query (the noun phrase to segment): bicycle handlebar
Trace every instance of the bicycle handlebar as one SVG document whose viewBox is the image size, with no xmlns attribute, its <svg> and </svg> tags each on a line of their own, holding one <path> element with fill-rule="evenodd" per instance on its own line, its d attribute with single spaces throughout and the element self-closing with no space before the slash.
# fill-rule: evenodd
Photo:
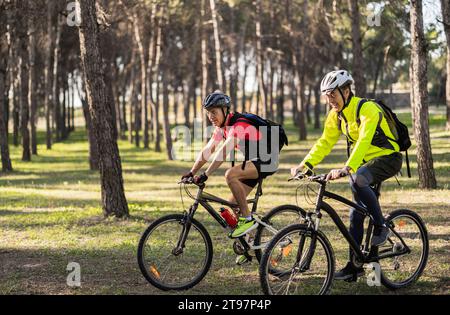
<svg viewBox="0 0 450 315">
<path fill-rule="evenodd" d="M 296 180 L 300 180 L 307 179 L 311 181 L 314 181 L 320 183 L 324 183 L 328 181 L 326 179 L 329 173 L 320 174 L 318 175 L 313 175 L 315 174 L 309 175 L 304 173 L 298 172 L 295 176 L 288 179 L 288 181 Z M 340 178 L 347 176 L 348 175 L 342 174 L 341 174 Z"/>
<path fill-rule="evenodd" d="M 205 183 L 198 184 L 194 182 L 194 177 L 187 177 L 189 178 L 185 178 L 178 182 L 178 184 L 192 184 L 197 186 L 201 188 L 205 186 Z"/>
</svg>

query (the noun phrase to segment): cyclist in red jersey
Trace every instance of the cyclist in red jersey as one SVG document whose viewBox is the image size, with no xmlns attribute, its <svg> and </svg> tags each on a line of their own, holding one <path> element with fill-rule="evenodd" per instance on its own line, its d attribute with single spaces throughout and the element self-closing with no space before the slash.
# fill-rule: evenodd
<svg viewBox="0 0 450 315">
<path fill-rule="evenodd" d="M 240 218 L 236 227 L 230 235 L 233 238 L 238 238 L 250 232 L 257 226 L 248 207 L 247 201 L 247 197 L 252 190 L 257 184 L 259 180 L 275 173 L 278 165 L 273 166 L 271 161 L 262 161 L 257 151 L 251 149 L 257 147 L 259 141 L 263 138 L 263 134 L 248 120 L 244 118 L 242 114 L 230 112 L 231 99 L 226 95 L 219 92 L 214 92 L 206 97 L 203 103 L 204 108 L 206 109 L 208 118 L 215 128 L 213 135 L 207 144 L 199 154 L 190 172 L 182 176 L 182 179 L 192 177 L 196 174 L 209 159 L 213 155 L 212 161 L 206 171 L 193 178 L 196 183 L 204 183 L 208 178 L 226 159 L 236 149 L 244 153 L 245 159 L 243 163 L 234 166 L 228 169 L 225 174 L 226 181 L 232 193 L 230 201 L 239 205 Z"/>
</svg>

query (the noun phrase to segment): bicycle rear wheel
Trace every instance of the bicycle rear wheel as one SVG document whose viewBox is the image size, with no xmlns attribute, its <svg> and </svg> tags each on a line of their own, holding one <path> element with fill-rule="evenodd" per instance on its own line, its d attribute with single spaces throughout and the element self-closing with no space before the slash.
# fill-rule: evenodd
<svg viewBox="0 0 450 315">
<path fill-rule="evenodd" d="M 429 249 L 428 234 L 424 222 L 415 212 L 405 209 L 400 209 L 392 212 L 386 220 L 386 224 L 391 228 L 391 234 L 385 244 L 379 247 L 379 255 L 396 252 L 401 252 L 406 249 L 403 243 L 403 241 L 411 252 L 398 256 L 389 258 L 380 259 L 379 262 L 381 269 L 381 283 L 388 288 L 393 290 L 405 287 L 416 281 L 422 273 L 427 263 Z"/>
<path fill-rule="evenodd" d="M 306 225 L 300 224 L 293 224 L 279 231 L 268 244 L 261 259 L 259 273 L 260 271 L 260 281 L 264 294 L 273 295 L 298 295 L 327 294 L 331 287 L 335 266 L 335 262 L 333 250 L 326 236 L 321 231 L 312 231 L 308 230 Z M 311 242 L 315 242 L 315 245 L 311 246 Z M 310 261 L 307 257 L 311 256 Z M 309 267 L 305 266 L 309 263 Z"/>
<path fill-rule="evenodd" d="M 139 242 L 137 256 L 139 267 L 146 280 L 156 287 L 162 290 L 185 290 L 191 288 L 201 281 L 208 271 L 211 265 L 213 250 L 211 239 L 205 228 L 197 220 L 192 219 L 190 229 L 183 250 L 178 253 L 174 251 L 181 236 L 183 231 L 186 227 L 185 216 L 180 214 L 176 214 L 163 217 L 152 223 L 143 233 Z"/>
</svg>

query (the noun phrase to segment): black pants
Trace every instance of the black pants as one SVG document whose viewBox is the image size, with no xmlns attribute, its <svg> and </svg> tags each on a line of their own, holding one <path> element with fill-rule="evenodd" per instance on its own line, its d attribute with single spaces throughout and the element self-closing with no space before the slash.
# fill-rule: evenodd
<svg viewBox="0 0 450 315">
<path fill-rule="evenodd" d="M 370 186 L 371 185 L 379 183 L 395 175 L 400 171 L 402 163 L 402 156 L 399 152 L 375 158 L 362 165 L 352 177 L 350 183 L 353 194 L 353 199 L 357 204 L 366 207 L 373 218 L 376 225 L 380 225 L 384 223 L 384 220 L 378 199 L 375 193 Z M 352 207 L 350 210 L 350 225 L 349 232 L 358 244 L 361 245 L 364 233 L 364 222 L 365 216 L 361 214 Z"/>
</svg>

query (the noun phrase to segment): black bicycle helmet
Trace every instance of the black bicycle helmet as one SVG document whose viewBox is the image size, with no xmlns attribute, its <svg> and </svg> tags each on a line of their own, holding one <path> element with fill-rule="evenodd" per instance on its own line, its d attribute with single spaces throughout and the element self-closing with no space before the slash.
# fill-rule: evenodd
<svg viewBox="0 0 450 315">
<path fill-rule="evenodd" d="M 207 109 L 215 107 L 225 107 L 229 109 L 231 104 L 231 100 L 230 97 L 218 91 L 217 91 L 210 94 L 204 99 L 203 104 L 203 108 Z"/>
</svg>

